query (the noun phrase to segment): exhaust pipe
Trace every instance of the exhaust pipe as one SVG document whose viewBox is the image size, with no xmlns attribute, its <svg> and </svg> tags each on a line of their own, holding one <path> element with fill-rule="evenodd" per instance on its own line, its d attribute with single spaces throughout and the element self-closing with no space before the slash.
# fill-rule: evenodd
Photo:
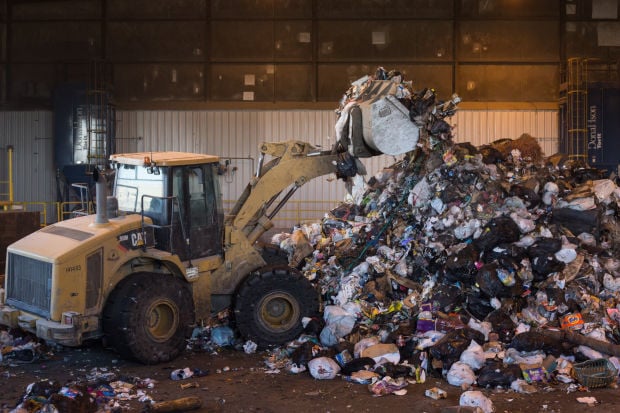
<svg viewBox="0 0 620 413">
<path fill-rule="evenodd" d="M 96 214 L 94 224 L 105 224 L 109 223 L 107 215 L 107 184 L 106 179 L 104 174 L 100 173 L 96 167 L 93 172 L 93 178 L 96 184 Z"/>
</svg>

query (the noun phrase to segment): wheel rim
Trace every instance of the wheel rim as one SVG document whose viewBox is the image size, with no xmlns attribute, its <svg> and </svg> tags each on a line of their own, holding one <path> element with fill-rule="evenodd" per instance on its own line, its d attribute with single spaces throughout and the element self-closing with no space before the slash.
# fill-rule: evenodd
<svg viewBox="0 0 620 413">
<path fill-rule="evenodd" d="M 154 341 L 161 342 L 168 340 L 175 334 L 179 321 L 179 316 L 177 307 L 171 300 L 158 300 L 149 307 L 147 314 L 146 327 L 149 334 Z"/>
<path fill-rule="evenodd" d="M 273 292 L 264 297 L 258 304 L 259 323 L 266 329 L 272 332 L 280 332 L 288 330 L 296 326 L 299 320 L 300 310 L 298 302 L 292 295 L 282 292 Z"/>
</svg>

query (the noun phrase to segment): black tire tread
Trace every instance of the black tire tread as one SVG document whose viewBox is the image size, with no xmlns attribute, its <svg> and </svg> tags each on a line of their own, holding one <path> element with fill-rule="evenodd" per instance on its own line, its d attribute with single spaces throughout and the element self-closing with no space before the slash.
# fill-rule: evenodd
<svg viewBox="0 0 620 413">
<path fill-rule="evenodd" d="M 317 291 L 311 283 L 298 270 L 285 266 L 269 266 L 251 274 L 241 286 L 235 298 L 235 319 L 238 330 L 245 339 L 252 340 L 261 348 L 282 344 L 299 336 L 303 330 L 301 319 L 305 317 L 313 317 L 317 315 L 319 310 L 319 296 Z M 274 333 L 264 329 L 257 321 L 258 315 L 256 305 L 263 296 L 275 290 L 283 290 L 289 293 L 298 301 L 300 309 L 300 317 L 295 327 L 284 332 Z"/>
<path fill-rule="evenodd" d="M 136 273 L 122 280 L 110 295 L 105 307 L 102 320 L 104 333 L 108 344 L 112 347 L 124 358 L 135 359 L 145 364 L 155 364 L 172 360 L 182 351 L 186 344 L 185 340 L 189 331 L 189 326 L 194 320 L 194 308 L 191 294 L 185 282 L 170 275 L 145 273 Z M 169 298 L 177 304 L 179 315 L 179 327 L 173 336 L 165 342 L 160 343 L 149 340 L 141 328 L 141 319 L 144 315 L 139 312 L 150 300 L 163 296 Z"/>
</svg>

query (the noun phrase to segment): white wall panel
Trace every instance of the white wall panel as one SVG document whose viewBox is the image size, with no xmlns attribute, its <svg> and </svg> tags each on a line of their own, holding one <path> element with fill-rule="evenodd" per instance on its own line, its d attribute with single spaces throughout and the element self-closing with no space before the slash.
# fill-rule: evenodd
<svg viewBox="0 0 620 413">
<path fill-rule="evenodd" d="M 258 145 L 265 141 L 302 140 L 327 149 L 334 143 L 335 112 L 330 110 L 313 111 L 301 110 L 260 111 L 135 111 L 117 112 L 116 152 L 171 150 L 218 154 L 224 162 L 229 161 L 229 172 L 220 178 L 224 200 L 234 200 L 241 192 L 254 172 L 258 158 Z M 47 111 L 0 112 L 0 148 L 4 149 L 8 143 L 15 147 L 15 199 L 23 201 L 56 201 L 55 172 L 53 164 L 52 113 Z M 468 141 L 477 146 L 504 138 L 516 139 L 525 132 L 538 139 L 546 156 L 555 153 L 558 147 L 557 111 L 546 110 L 509 111 L 505 110 L 462 110 L 447 121 L 454 127 L 455 141 L 460 142 Z M 281 213 L 277 226 L 287 227 L 295 223 L 299 216 L 317 218 L 345 196 L 344 185 L 332 176 L 319 178 L 305 185 Z M 370 176 L 395 161 L 395 157 L 384 156 L 363 160 Z M 4 165 L 5 159 L 0 159 L 0 165 Z M 300 210 L 316 210 L 304 213 Z"/>
</svg>

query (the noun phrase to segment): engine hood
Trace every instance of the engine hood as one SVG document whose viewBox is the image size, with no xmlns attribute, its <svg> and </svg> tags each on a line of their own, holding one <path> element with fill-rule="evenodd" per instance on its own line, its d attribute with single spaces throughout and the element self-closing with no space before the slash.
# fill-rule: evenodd
<svg viewBox="0 0 620 413">
<path fill-rule="evenodd" d="M 60 262 L 83 251 L 89 251 L 101 245 L 102 241 L 119 235 L 141 226 L 141 217 L 138 213 L 110 219 L 105 225 L 95 223 L 96 215 L 89 215 L 59 222 L 45 227 L 15 242 L 8 247 L 7 251 L 49 262 Z"/>
</svg>

